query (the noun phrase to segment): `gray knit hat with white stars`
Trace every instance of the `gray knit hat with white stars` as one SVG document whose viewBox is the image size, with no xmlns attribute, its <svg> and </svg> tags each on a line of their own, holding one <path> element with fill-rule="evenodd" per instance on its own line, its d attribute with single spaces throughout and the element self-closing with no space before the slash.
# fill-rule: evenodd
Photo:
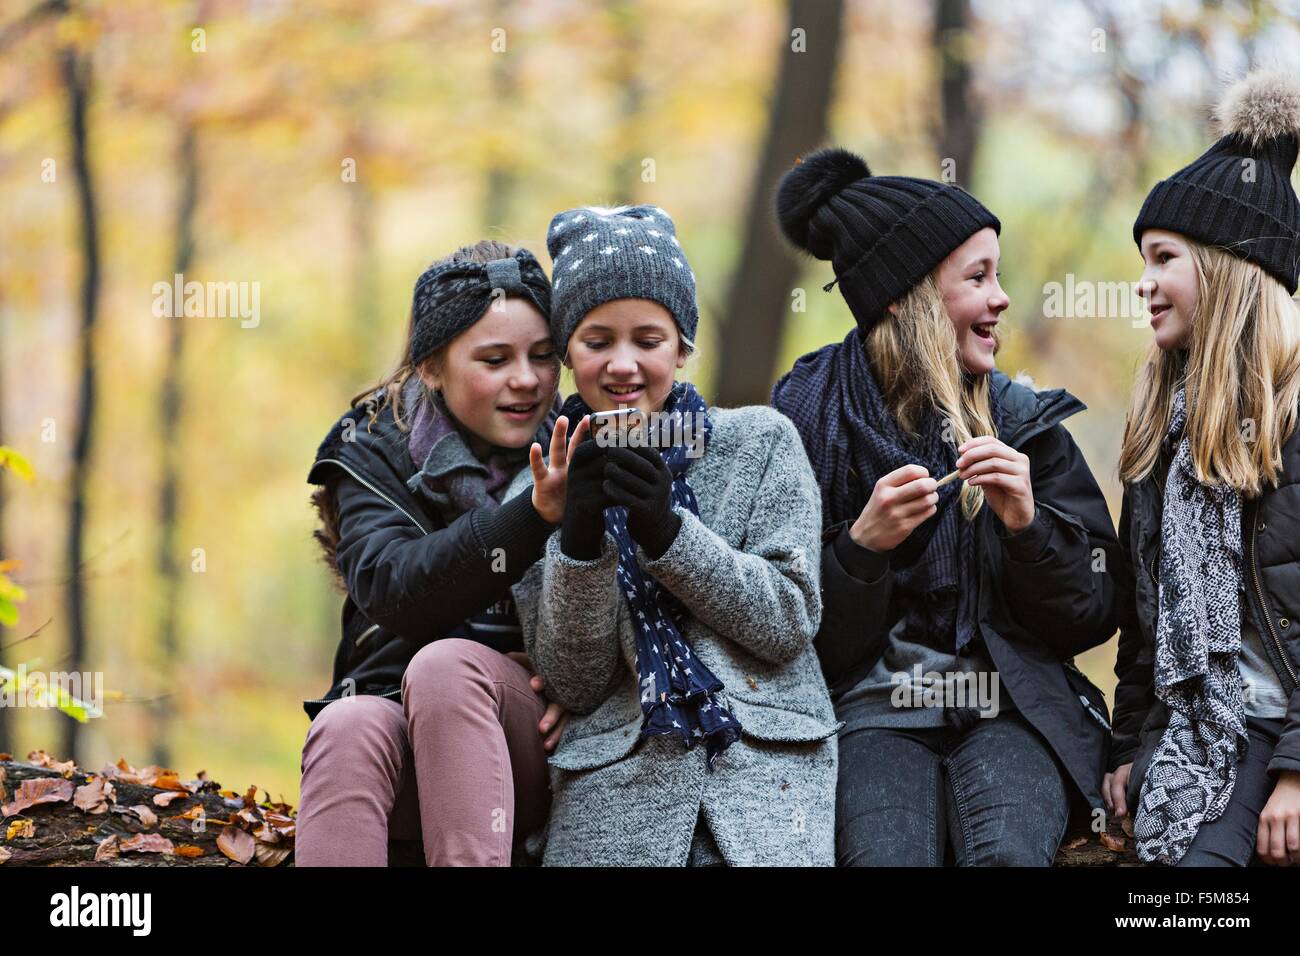
<svg viewBox="0 0 1300 956">
<path fill-rule="evenodd" d="M 638 205 L 606 211 L 583 207 L 567 210 L 552 217 L 546 242 L 553 262 L 551 325 L 553 338 L 562 355 L 567 353 L 569 340 L 580 321 L 595 307 L 619 298 L 642 298 L 659 302 L 671 313 L 683 336 L 693 342 L 698 324 L 695 277 L 677 239 L 672 218 L 659 206 Z"/>
</svg>

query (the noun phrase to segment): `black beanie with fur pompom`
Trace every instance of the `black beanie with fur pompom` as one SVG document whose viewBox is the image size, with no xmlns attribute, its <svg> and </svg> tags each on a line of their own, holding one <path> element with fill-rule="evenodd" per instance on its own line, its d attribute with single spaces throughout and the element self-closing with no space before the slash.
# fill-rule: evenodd
<svg viewBox="0 0 1300 956">
<path fill-rule="evenodd" d="M 1147 229 L 1165 229 L 1217 247 L 1255 264 L 1282 283 L 1291 295 L 1296 294 L 1300 262 L 1300 201 L 1289 180 L 1300 150 L 1300 82 L 1280 71 L 1255 71 L 1229 88 L 1214 112 L 1223 136 L 1200 157 L 1155 185 L 1148 195 L 1133 226 L 1133 234 L 1140 247 L 1142 235 Z"/>
</svg>

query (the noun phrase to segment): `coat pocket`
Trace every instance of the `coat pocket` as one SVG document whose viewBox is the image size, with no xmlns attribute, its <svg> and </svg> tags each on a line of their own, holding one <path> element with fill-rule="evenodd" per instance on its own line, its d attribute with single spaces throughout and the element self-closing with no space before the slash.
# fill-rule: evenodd
<svg viewBox="0 0 1300 956">
<path fill-rule="evenodd" d="M 572 771 L 593 770 L 613 763 L 628 755 L 639 741 L 640 719 L 623 726 L 589 735 L 561 741 L 555 752 L 548 760 L 549 765 L 558 769 Z"/>
<path fill-rule="evenodd" d="M 1086 713 L 1096 723 L 1109 735 L 1112 731 L 1103 694 L 1072 661 L 1064 661 L 1063 666 L 1068 684 Z"/>
<path fill-rule="evenodd" d="M 823 740 L 836 735 L 845 724 L 832 718 L 826 719 L 800 712 L 744 700 L 733 695 L 728 695 L 726 705 L 740 722 L 742 726 L 742 736 L 746 735 L 756 739 L 778 742 L 809 742 Z"/>
</svg>

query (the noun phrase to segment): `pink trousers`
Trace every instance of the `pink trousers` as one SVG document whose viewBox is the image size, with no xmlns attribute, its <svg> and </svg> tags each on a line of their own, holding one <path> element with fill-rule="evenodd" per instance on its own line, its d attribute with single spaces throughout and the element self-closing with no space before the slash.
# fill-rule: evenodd
<svg viewBox="0 0 1300 956">
<path fill-rule="evenodd" d="M 402 702 L 371 695 L 355 695 L 329 703 L 313 720 L 303 749 L 301 793 L 296 831 L 295 862 L 297 866 L 387 866 L 389 839 L 421 840 L 428 866 L 509 866 L 513 843 L 545 823 L 550 803 L 546 757 L 538 727 L 547 701 L 529 687 L 529 670 L 496 650 L 465 639 L 444 639 L 426 645 L 411 659 L 402 680 Z"/>
</svg>

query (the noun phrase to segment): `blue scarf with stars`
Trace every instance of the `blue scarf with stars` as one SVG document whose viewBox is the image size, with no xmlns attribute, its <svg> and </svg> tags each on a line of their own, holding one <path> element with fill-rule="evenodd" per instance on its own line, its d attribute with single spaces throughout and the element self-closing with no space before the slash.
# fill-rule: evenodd
<svg viewBox="0 0 1300 956">
<path fill-rule="evenodd" d="M 651 575 L 642 570 L 636 558 L 636 545 L 626 526 L 627 508 L 618 505 L 604 510 L 605 525 L 618 544 L 618 583 L 627 601 L 635 633 L 636 658 L 643 718 L 640 736 L 677 735 L 689 750 L 704 742 L 707 768 L 712 772 L 717 756 L 741 736 L 741 724 L 715 696 L 725 686 L 692 652 L 681 631 L 690 612 Z M 688 415 L 701 434 L 701 447 L 707 447 L 711 426 L 705 401 L 690 382 L 675 382 L 661 412 L 679 435 L 682 419 Z M 672 475 L 672 504 L 699 516 L 698 501 L 686 479 L 689 445 L 676 444 L 658 448 Z M 574 422 L 592 410 L 575 392 L 560 412 Z"/>
</svg>

